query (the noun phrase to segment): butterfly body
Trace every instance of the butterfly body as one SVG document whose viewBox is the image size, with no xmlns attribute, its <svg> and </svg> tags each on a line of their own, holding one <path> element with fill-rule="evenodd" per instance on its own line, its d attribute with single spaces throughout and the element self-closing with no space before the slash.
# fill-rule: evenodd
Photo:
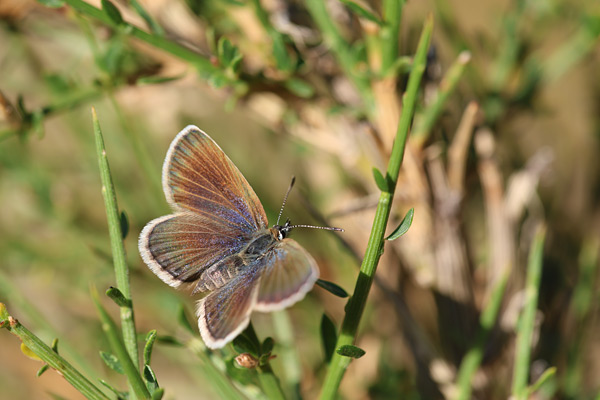
<svg viewBox="0 0 600 400">
<path fill-rule="evenodd" d="M 311 255 L 294 240 L 286 237 L 293 227 L 289 222 L 268 228 L 265 212 L 255 193 L 238 169 L 211 138 L 195 126 L 187 126 L 172 142 L 163 166 L 163 190 L 173 213 L 156 219 L 147 224 L 140 235 L 139 247 L 143 260 L 156 275 L 171 286 L 193 285 L 193 293 L 209 293 L 198 302 L 197 311 L 199 329 L 208 348 L 220 348 L 236 337 L 248 324 L 252 310 L 267 312 L 285 308 L 302 299 L 313 286 L 319 275 L 317 264 Z"/>
</svg>

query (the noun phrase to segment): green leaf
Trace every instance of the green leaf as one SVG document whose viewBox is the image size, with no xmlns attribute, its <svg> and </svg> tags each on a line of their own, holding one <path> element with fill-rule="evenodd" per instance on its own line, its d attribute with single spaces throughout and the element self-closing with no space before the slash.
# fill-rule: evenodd
<svg viewBox="0 0 600 400">
<path fill-rule="evenodd" d="M 272 337 L 267 337 L 263 342 L 261 346 L 261 355 L 269 355 L 272 351 L 274 347 L 274 343 L 275 343 Z"/>
<path fill-rule="evenodd" d="M 47 7 L 52 8 L 59 8 L 64 6 L 65 4 L 64 0 L 37 0 L 39 3 Z"/>
<path fill-rule="evenodd" d="M 119 25 L 124 24 L 124 21 L 120 12 L 118 8 L 109 0 L 101 0 L 102 9 L 104 12 L 114 24 Z"/>
<path fill-rule="evenodd" d="M 271 35 L 273 42 L 273 55 L 274 55 L 277 67 L 280 71 L 289 72 L 293 69 L 293 66 L 282 36 L 277 34 L 275 35 Z"/>
<path fill-rule="evenodd" d="M 219 61 L 222 66 L 226 68 L 234 68 L 235 64 L 241 60 L 242 56 L 237 47 L 228 39 L 224 37 L 220 37 L 218 44 L 218 55 Z"/>
<path fill-rule="evenodd" d="M 394 240 L 400 237 L 406 233 L 409 229 L 412 223 L 414 214 L 414 208 L 411 208 L 404 217 L 399 225 L 385 240 Z"/>
<path fill-rule="evenodd" d="M 225 361 L 226 371 L 226 375 L 235 381 L 236 381 L 245 386 L 252 383 L 255 383 L 257 373 L 255 369 L 248 368 L 244 368 L 239 366 L 234 358 L 230 358 Z"/>
<path fill-rule="evenodd" d="M 143 372 L 143 377 L 146 383 L 148 390 L 151 394 L 159 387 L 158 384 L 155 374 L 150 365 L 144 365 Z"/>
<path fill-rule="evenodd" d="M 118 373 L 123 374 L 125 373 L 122 366 L 120 362 L 116 356 L 110 353 L 102 351 L 100 351 L 100 355 L 102 359 L 108 367 Z"/>
<path fill-rule="evenodd" d="M 160 400 L 163 398 L 165 390 L 163 389 L 165 388 L 156 388 L 152 394 L 151 396 L 151 400 Z"/>
<path fill-rule="evenodd" d="M 120 307 L 128 307 L 130 303 L 131 302 L 127 299 L 126 299 L 122 292 L 117 288 L 111 286 L 106 292 L 106 295 L 110 298 Z"/>
<path fill-rule="evenodd" d="M 177 320 L 179 323 L 179 325 L 192 334 L 197 334 L 197 332 L 192 326 L 192 324 L 189 319 L 185 310 L 185 306 L 184 305 L 180 303 L 177 313 Z"/>
<path fill-rule="evenodd" d="M 122 234 L 122 238 L 124 239 L 126 238 L 129 231 L 129 222 L 128 217 L 125 211 L 121 211 L 120 216 L 120 223 Z"/>
<path fill-rule="evenodd" d="M 346 298 L 349 296 L 347 292 L 342 288 L 336 284 L 332 282 L 323 280 L 319 278 L 316 282 L 317 285 L 333 294 L 334 295 L 341 298 Z"/>
<path fill-rule="evenodd" d="M 147 334 L 146 338 L 146 342 L 144 347 L 143 356 L 144 364 L 149 365 L 150 365 L 151 361 L 151 357 L 154 343 L 156 339 L 157 335 L 157 331 L 156 330 L 152 330 Z"/>
<path fill-rule="evenodd" d="M 54 338 L 51 345 L 51 348 L 54 352 L 58 354 L 58 338 Z"/>
<path fill-rule="evenodd" d="M 44 364 L 38 371 L 37 370 L 36 377 L 39 377 L 50 368 L 48 364 Z"/>
<path fill-rule="evenodd" d="M 309 98 L 313 97 L 315 92 L 313 86 L 301 79 L 292 77 L 284 82 L 284 87 L 292 93 L 297 96 L 303 98 Z"/>
<path fill-rule="evenodd" d="M 376 183 L 378 188 L 383 192 L 388 192 L 389 190 L 388 182 L 381 172 L 375 167 L 373 167 L 372 171 L 374 179 Z"/>
<path fill-rule="evenodd" d="M 356 346 L 352 345 L 344 345 L 339 347 L 336 351 L 339 355 L 356 359 L 360 358 L 366 354 L 366 352 L 362 349 Z"/>
<path fill-rule="evenodd" d="M 174 337 L 169 335 L 158 335 L 156 339 L 159 343 L 163 344 L 167 344 L 176 346 L 181 347 L 184 345 L 181 341 Z"/>
<path fill-rule="evenodd" d="M 234 339 L 232 344 L 236 352 L 241 353 L 249 353 L 254 356 L 258 358 L 259 356 L 259 347 L 260 347 L 259 343 L 252 340 L 245 334 L 240 334 Z"/>
<path fill-rule="evenodd" d="M 158 84 L 171 82 L 177 80 L 178 80 L 184 77 L 184 73 L 179 75 L 173 76 L 150 76 L 140 77 L 140 78 L 136 80 L 136 84 L 141 86 L 144 85 Z"/>
<path fill-rule="evenodd" d="M 349 8 L 349 9 L 360 17 L 364 18 L 377 24 L 380 26 L 383 26 L 383 21 L 373 13 L 360 5 L 350 0 L 339 0 L 345 5 Z"/>
<path fill-rule="evenodd" d="M 321 339 L 325 356 L 325 361 L 328 362 L 330 361 L 335 349 L 335 345 L 337 340 L 337 336 L 335 324 L 333 322 L 325 313 L 322 316 L 320 327 Z"/>
</svg>

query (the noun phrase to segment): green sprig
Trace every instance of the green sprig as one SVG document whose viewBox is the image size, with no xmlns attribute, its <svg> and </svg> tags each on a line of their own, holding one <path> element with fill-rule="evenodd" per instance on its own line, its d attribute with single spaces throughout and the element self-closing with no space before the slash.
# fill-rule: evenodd
<svg viewBox="0 0 600 400">
<path fill-rule="evenodd" d="M 391 184 L 388 191 L 381 192 L 367 248 L 353 294 L 346 307 L 346 313 L 336 345 L 336 350 L 345 345 L 352 345 L 356 338 L 358 327 L 375 274 L 383 246 L 385 232 L 391 208 L 395 188 L 403 158 L 410 125 L 414 112 L 420 82 L 425 68 L 427 51 L 429 47 L 433 26 L 433 20 L 430 15 L 425 22 L 415 57 L 414 66 L 409 77 L 407 89 L 404 98 L 402 112 L 387 171 Z M 321 399 L 334 399 L 346 369 L 351 359 L 334 352 L 321 394 Z"/>
</svg>

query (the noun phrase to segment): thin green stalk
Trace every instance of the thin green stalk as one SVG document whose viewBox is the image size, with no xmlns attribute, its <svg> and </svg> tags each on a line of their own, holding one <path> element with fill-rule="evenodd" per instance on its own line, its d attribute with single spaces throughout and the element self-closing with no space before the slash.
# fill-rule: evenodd
<svg viewBox="0 0 600 400">
<path fill-rule="evenodd" d="M 45 343 L 21 324 L 17 320 L 10 316 L 4 304 L 0 303 L 0 327 L 4 327 L 20 339 L 22 343 L 52 368 L 58 372 L 76 389 L 84 396 L 88 399 L 95 400 L 105 400 L 110 399 L 102 391 L 91 383 L 88 379 Z M 4 362 L 10 362 L 8 359 Z"/>
<path fill-rule="evenodd" d="M 365 104 L 366 109 L 371 115 L 374 111 L 374 102 L 369 80 L 364 77 L 359 75 L 355 70 L 356 62 L 352 54 L 350 46 L 340 33 L 334 22 L 331 18 L 326 8 L 326 2 L 319 0 L 306 0 L 305 4 L 308 10 L 323 36 L 338 60 L 339 65 L 344 71 L 347 77 L 353 82 L 360 94 Z"/>
<path fill-rule="evenodd" d="M 403 158 L 411 121 L 413 117 L 419 87 L 426 63 L 426 56 L 430 41 L 433 28 L 433 20 L 430 15 L 425 22 L 415 57 L 414 65 L 410 75 L 406 92 L 403 97 L 403 107 L 394 144 L 388 165 L 387 174 L 389 185 L 386 191 L 382 191 L 376 211 L 374 221 L 367 248 L 353 294 L 346 307 L 346 312 L 342 326 L 336 345 L 336 350 L 345 345 L 351 345 L 356 339 L 359 324 L 374 277 L 378 262 L 383 251 L 384 235 L 391 208 L 395 188 Z M 322 390 L 320 399 L 334 399 L 346 369 L 350 362 L 350 358 L 342 356 L 336 351 L 332 357 Z"/>
<path fill-rule="evenodd" d="M 133 150 L 134 155 L 138 163 L 141 167 L 147 181 L 151 188 L 153 193 L 151 202 L 159 209 L 162 205 L 162 199 L 164 196 L 161 180 L 157 177 L 156 170 L 156 166 L 149 154 L 144 142 L 141 138 L 138 130 L 133 127 L 128 118 L 124 116 L 120 106 L 112 92 L 110 92 L 108 97 L 125 132 L 125 137 L 129 142 Z"/>
<path fill-rule="evenodd" d="M 258 378 L 262 388 L 265 394 L 269 400 L 285 400 L 285 397 L 281 388 L 279 380 L 275 375 L 268 361 L 266 364 L 258 368 Z"/>
<path fill-rule="evenodd" d="M 380 32 L 381 51 L 382 61 L 381 70 L 384 75 L 395 74 L 394 66 L 398 57 L 398 41 L 401 17 L 402 17 L 402 11 L 405 1 L 403 0 L 383 0 L 382 9 L 384 24 Z"/>
<path fill-rule="evenodd" d="M 212 388 L 214 388 L 218 395 L 218 398 L 225 399 L 246 399 L 234 386 L 230 379 L 225 375 L 224 371 L 217 367 L 206 352 L 206 348 L 201 340 L 194 337 L 185 344 L 187 348 L 201 360 L 200 365 L 203 377 L 208 382 L 210 382 Z"/>
<path fill-rule="evenodd" d="M 129 279 L 129 273 L 127 264 L 125 251 L 116 196 L 111 176 L 102 134 L 95 110 L 92 107 L 93 124 L 102 185 L 102 192 L 104 199 L 107 216 L 110 239 L 116 278 L 117 287 L 121 292 L 127 301 L 126 305 L 120 307 L 120 312 L 122 325 L 123 337 L 129 356 L 134 365 L 139 369 L 138 347 Z"/>
<path fill-rule="evenodd" d="M 582 392 L 582 383 L 584 363 L 581 362 L 584 351 L 585 340 L 590 331 L 589 317 L 594 314 L 592 309 L 597 303 L 595 300 L 595 284 L 599 265 L 598 261 L 600 254 L 600 238 L 594 237 L 588 239 L 584 242 L 580 253 L 578 262 L 579 266 L 579 276 L 577 284 L 574 290 L 570 306 L 570 311 L 574 317 L 575 323 L 578 328 L 569 342 L 568 347 L 567 368 L 565 369 L 564 390 L 566 397 L 572 399 L 585 397 L 585 393 Z"/>
<path fill-rule="evenodd" d="M 543 251 L 546 230 L 545 226 L 540 226 L 535 234 L 530 251 L 528 261 L 525 292 L 524 307 L 518 323 L 515 353 L 515 363 L 512 390 L 512 395 L 516 400 L 527 399 L 527 386 L 529 375 L 531 352 L 531 346 L 535 324 L 535 316 L 537 308 L 539 291 L 541 278 Z"/>
<path fill-rule="evenodd" d="M 279 70 L 285 72 L 291 72 L 294 67 L 293 62 L 286 50 L 284 36 L 278 31 L 274 27 L 271 23 L 268 15 L 261 3 L 260 0 L 252 0 L 252 4 L 254 8 L 255 13 L 261 24 L 271 39 L 273 47 L 273 53 Z"/>
<path fill-rule="evenodd" d="M 302 373 L 298 356 L 295 345 L 293 329 L 287 310 L 280 310 L 272 313 L 274 328 L 277 339 L 279 354 L 278 356 L 282 363 L 285 374 L 285 381 L 290 388 L 294 399 L 301 399 L 300 388 L 301 377 Z"/>
<path fill-rule="evenodd" d="M 102 328 L 106 335 L 113 351 L 119 360 L 124 372 L 128 379 L 128 383 L 132 391 L 130 391 L 130 399 L 134 393 L 136 395 L 132 398 L 150 399 L 150 394 L 139 372 L 139 367 L 132 361 L 124 344 L 120 337 L 118 328 L 115 323 L 100 303 L 97 292 L 93 289 L 92 294 L 92 298 L 99 314 L 102 324 Z"/>
<path fill-rule="evenodd" d="M 581 26 L 576 33 L 570 35 L 569 39 L 564 43 L 544 62 L 542 72 L 544 78 L 547 83 L 551 83 L 555 81 L 593 50 L 597 48 L 600 36 L 600 31 L 597 26 L 600 25 L 600 17 L 591 17 Z"/>
<path fill-rule="evenodd" d="M 463 51 L 459 55 L 457 59 L 451 66 L 446 73 L 439 86 L 439 91 L 434 102 L 426 108 L 416 124 L 416 126 L 413 130 L 412 140 L 421 145 L 428 138 L 435 123 L 441 114 L 448 99 L 453 92 L 462 76 L 465 69 L 471 58 L 471 54 L 467 51 Z"/>
<path fill-rule="evenodd" d="M 101 9 L 97 8 L 82 0 L 65 0 L 72 8 L 81 13 L 99 20 L 107 25 L 122 29 L 126 33 L 131 36 L 141 40 L 167 52 L 196 66 L 202 76 L 206 77 L 211 76 L 219 76 L 220 79 L 224 79 L 228 81 L 226 76 L 205 57 L 193 51 L 160 36 L 148 33 L 132 25 L 125 22 L 122 27 L 116 27 L 113 22 Z"/>
<path fill-rule="evenodd" d="M 49 320 L 48 315 L 43 313 L 30 302 L 8 277 L 4 271 L 0 271 L 0 296 L 10 300 L 11 306 L 15 306 L 20 312 L 26 316 L 27 320 L 31 323 L 38 329 L 46 333 L 45 337 L 59 337 L 59 333 Z M 82 354 L 74 348 L 70 341 L 60 341 L 60 351 L 63 355 L 68 354 L 73 361 L 79 366 L 81 370 L 91 376 L 95 372 L 89 360 L 82 356 Z"/>
<path fill-rule="evenodd" d="M 483 358 L 488 337 L 496 321 L 502 302 L 509 274 L 507 270 L 492 290 L 488 303 L 485 307 L 480 317 L 480 329 L 476 338 L 474 346 L 468 351 L 462 360 L 458 374 L 457 382 L 458 392 L 456 398 L 458 400 L 467 400 L 471 398 L 471 384 L 472 378 L 479 367 Z"/>
</svg>

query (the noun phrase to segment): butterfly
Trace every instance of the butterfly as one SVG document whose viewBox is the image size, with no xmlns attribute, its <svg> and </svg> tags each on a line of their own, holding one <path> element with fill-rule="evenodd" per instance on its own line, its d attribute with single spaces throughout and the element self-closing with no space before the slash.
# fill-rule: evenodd
<svg viewBox="0 0 600 400">
<path fill-rule="evenodd" d="M 248 326 L 252 311 L 268 312 L 283 309 L 303 299 L 320 276 L 316 261 L 301 245 L 287 236 L 294 227 L 308 227 L 342 231 L 338 228 L 291 225 L 289 219 L 283 226 L 278 223 L 293 182 L 287 192 L 276 224 L 269 229 L 265 211 L 257 196 L 242 174 L 216 143 L 206 133 L 191 124 L 181 131 L 172 142 L 166 156 L 162 172 L 163 190 L 173 213 L 153 220 L 144 227 L 139 238 L 139 250 L 143 260 L 162 281 L 176 288 L 186 284 L 193 287 L 192 293 L 209 293 L 196 303 L 199 331 L 208 348 L 216 349 L 225 346 Z"/>
</svg>

